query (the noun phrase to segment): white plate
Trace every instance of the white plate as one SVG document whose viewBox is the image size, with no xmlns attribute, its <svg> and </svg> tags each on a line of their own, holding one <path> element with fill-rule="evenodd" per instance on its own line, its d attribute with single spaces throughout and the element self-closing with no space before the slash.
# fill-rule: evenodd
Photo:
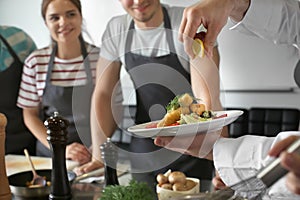
<svg viewBox="0 0 300 200">
<path fill-rule="evenodd" d="M 237 110 L 231 110 L 229 111 L 215 111 L 216 116 L 221 116 L 219 115 L 227 114 L 227 117 L 225 117 L 208 121 L 201 122 L 189 124 L 185 124 L 176 126 L 171 126 L 156 128 L 146 128 L 147 125 L 157 122 L 161 120 L 146 123 L 133 126 L 128 128 L 127 130 L 135 135 L 142 137 L 146 137 L 167 136 L 177 136 L 190 135 L 198 133 L 205 133 L 214 131 L 219 130 L 223 127 L 235 121 L 239 116 L 243 114 L 243 111 Z"/>
</svg>

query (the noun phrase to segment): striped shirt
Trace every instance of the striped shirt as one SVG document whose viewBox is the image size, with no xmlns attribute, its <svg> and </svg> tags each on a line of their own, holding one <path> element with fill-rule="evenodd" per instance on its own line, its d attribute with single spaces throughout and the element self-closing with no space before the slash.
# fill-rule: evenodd
<svg viewBox="0 0 300 200">
<path fill-rule="evenodd" d="M 20 29 L 15 27 L 5 26 L 0 26 L 0 33 L 3 38 L 7 41 L 19 58 L 21 62 L 24 62 L 25 58 L 32 52 L 37 49 L 35 44 L 29 35 L 27 35 L 24 31 Z M 13 60 L 13 58 L 10 53 L 7 49 L 6 45 L 0 39 L 0 72 L 6 70 L 12 64 Z"/>
<path fill-rule="evenodd" d="M 31 108 L 39 106 L 42 99 L 45 87 L 45 82 L 47 77 L 48 65 L 50 57 L 52 50 L 51 46 L 38 50 L 34 52 L 25 60 L 19 94 L 17 105 L 22 108 Z M 54 65 L 50 81 L 54 85 L 65 87 L 85 85 L 87 80 L 87 78 L 84 67 L 83 62 L 83 57 L 79 55 L 79 57 L 71 59 L 66 60 L 55 57 L 54 61 Z M 99 56 L 100 49 L 91 45 L 87 45 L 87 50 L 91 68 L 94 84 L 96 77 L 96 66 Z"/>
</svg>

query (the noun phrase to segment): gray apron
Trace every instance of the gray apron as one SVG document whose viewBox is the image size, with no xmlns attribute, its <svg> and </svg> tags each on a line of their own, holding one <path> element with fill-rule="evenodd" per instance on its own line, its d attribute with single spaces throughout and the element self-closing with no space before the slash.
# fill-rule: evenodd
<svg viewBox="0 0 300 200">
<path fill-rule="evenodd" d="M 158 57 L 149 57 L 135 54 L 130 51 L 132 40 L 132 32 L 134 32 L 134 21 L 131 22 L 125 45 L 125 62 L 126 68 L 132 79 L 136 91 L 137 103 L 137 108 L 135 120 L 136 124 L 144 123 L 155 120 L 162 119 L 166 112 L 164 108 L 176 95 L 187 92 L 192 93 L 190 82 L 190 75 L 183 67 L 178 59 L 173 41 L 172 29 L 167 10 L 163 7 L 164 19 L 164 24 L 166 32 L 167 40 L 170 50 L 170 54 Z M 133 137 L 130 146 L 132 152 L 139 153 L 160 152 L 151 156 L 144 154 L 145 156 L 138 157 L 138 154 L 131 157 L 132 166 L 137 172 L 150 166 L 149 171 L 152 166 L 154 171 L 147 173 L 142 173 L 134 174 L 134 177 L 140 181 L 147 182 L 154 186 L 155 184 L 155 176 L 159 173 L 167 171 L 168 169 L 181 171 L 190 177 L 197 177 L 203 179 L 212 179 L 212 174 L 213 166 L 212 162 L 186 155 L 181 155 L 177 153 L 158 147 L 154 144 L 152 139 Z M 170 155 L 174 156 L 176 153 L 177 158 L 174 162 L 162 168 L 158 169 L 162 163 L 170 157 Z"/>
<path fill-rule="evenodd" d="M 0 73 L 0 90 L 2 95 L 3 95 L 0 99 L 0 112 L 6 115 L 8 121 L 6 127 L 6 131 L 5 154 L 24 154 L 23 150 L 27 147 L 27 149 L 31 155 L 35 155 L 35 146 L 36 140 L 34 136 L 30 132 L 25 125 L 23 119 L 22 109 L 16 106 L 17 100 L 20 84 L 23 66 L 23 63 L 19 59 L 15 52 L 4 38 L 0 34 L 0 38 L 6 46 L 9 52 L 14 59 L 13 63 L 5 70 Z"/>
<path fill-rule="evenodd" d="M 61 116 L 66 119 L 70 122 L 68 129 L 68 140 L 67 145 L 76 142 L 81 143 L 87 146 L 91 144 L 90 137 L 91 133 L 90 126 L 90 112 L 91 98 L 93 91 L 94 87 L 88 55 L 86 51 L 85 44 L 82 38 L 80 37 L 82 55 L 84 59 L 84 66 L 87 77 L 87 81 L 86 85 L 82 86 L 76 86 L 64 87 L 53 85 L 51 83 L 51 77 L 54 64 L 54 60 L 57 50 L 57 46 L 55 45 L 52 51 L 48 67 L 47 75 L 46 84 L 42 101 L 42 116 L 43 122 L 57 110 Z M 37 144 L 37 155 L 42 156 L 46 156 L 50 157 L 51 153 L 49 149 L 45 147 L 42 143 L 38 141 Z"/>
</svg>

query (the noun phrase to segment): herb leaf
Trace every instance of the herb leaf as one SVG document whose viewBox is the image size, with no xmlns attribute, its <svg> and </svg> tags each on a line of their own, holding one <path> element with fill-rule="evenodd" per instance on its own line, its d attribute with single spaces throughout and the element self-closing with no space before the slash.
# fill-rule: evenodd
<svg viewBox="0 0 300 200">
<path fill-rule="evenodd" d="M 100 200 L 149 200 L 154 200 L 156 199 L 156 195 L 147 184 L 147 183 L 142 182 L 138 182 L 135 180 L 131 180 L 128 186 L 120 185 L 113 185 L 105 187 L 104 192 L 103 190 Z"/>
<path fill-rule="evenodd" d="M 179 105 L 178 100 L 179 99 L 181 95 L 176 95 L 178 96 L 175 96 L 173 100 L 169 102 L 169 103 L 166 107 L 167 112 L 169 112 L 175 110 L 180 107 L 180 103 Z"/>
</svg>

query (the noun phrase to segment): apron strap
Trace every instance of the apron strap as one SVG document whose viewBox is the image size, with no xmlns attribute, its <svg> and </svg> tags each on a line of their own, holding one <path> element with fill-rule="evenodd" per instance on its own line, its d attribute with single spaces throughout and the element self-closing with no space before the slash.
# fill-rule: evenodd
<svg viewBox="0 0 300 200">
<path fill-rule="evenodd" d="M 176 52 L 174 44 L 172 27 L 171 24 L 169 16 L 166 8 L 164 7 L 162 7 L 163 11 L 164 19 L 164 25 L 166 33 L 167 38 L 166 38 L 168 42 L 169 46 L 169 49 L 171 53 L 175 53 Z"/>
<path fill-rule="evenodd" d="M 22 63 L 19 58 L 15 52 L 12 48 L 7 41 L 8 40 L 5 40 L 3 36 L 0 34 L 0 38 L 6 46 L 8 50 L 11 55 L 17 62 Z"/>
<path fill-rule="evenodd" d="M 81 51 L 83 58 L 83 62 L 85 67 L 85 71 L 87 76 L 87 83 L 92 83 L 92 76 L 91 71 L 90 62 L 88 58 L 88 54 L 86 49 L 84 40 L 83 39 L 82 35 L 80 35 L 79 38 L 81 45 Z"/>
<path fill-rule="evenodd" d="M 87 84 L 92 83 L 92 76 L 91 72 L 90 63 L 88 58 L 88 54 L 85 45 L 85 43 L 81 35 L 80 34 L 79 38 L 81 46 L 81 53 L 83 57 L 83 62 L 85 69 L 85 70 L 87 77 Z M 46 86 L 50 81 L 54 64 L 54 61 L 57 50 L 57 44 L 56 42 L 53 46 L 53 48 L 52 52 L 50 56 L 50 60 L 49 61 L 47 74 L 46 81 Z"/>
</svg>

